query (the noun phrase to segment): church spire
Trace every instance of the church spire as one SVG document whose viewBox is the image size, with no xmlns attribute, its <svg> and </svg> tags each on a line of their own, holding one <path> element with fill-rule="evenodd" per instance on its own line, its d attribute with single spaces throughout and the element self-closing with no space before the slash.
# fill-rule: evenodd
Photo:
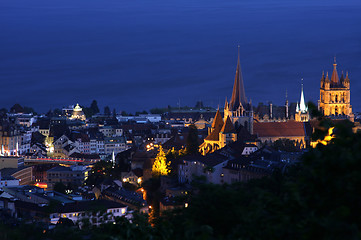
<svg viewBox="0 0 361 240">
<path fill-rule="evenodd" d="M 336 67 L 337 67 L 336 58 L 335 56 L 334 58 L 334 62 L 333 66 L 334 66 L 333 72 L 331 78 L 331 84 L 334 85 L 338 85 L 339 83 L 339 78 Z"/>
<path fill-rule="evenodd" d="M 347 72 L 346 70 L 346 76 L 345 81 L 348 82 L 349 82 L 348 70 Z"/>
<path fill-rule="evenodd" d="M 225 100 L 225 104 L 224 108 L 227 109 L 228 109 L 228 103 L 227 96 Z"/>
<path fill-rule="evenodd" d="M 245 106 L 246 106 L 247 102 L 247 98 L 246 98 L 243 80 L 242 73 L 241 74 L 240 60 L 239 45 L 238 47 L 238 59 L 236 72 L 234 84 L 233 88 L 232 97 L 230 103 L 230 107 L 232 111 L 236 111 L 239 107 L 240 105 Z"/>
<path fill-rule="evenodd" d="M 306 105 L 305 104 L 303 89 L 303 79 L 300 81 L 302 81 L 301 86 L 301 94 L 300 103 L 299 110 L 303 113 L 307 112 L 308 109 Z"/>
<path fill-rule="evenodd" d="M 324 87 L 325 77 L 324 71 L 322 71 L 321 84 L 321 88 L 323 88 Z"/>
</svg>

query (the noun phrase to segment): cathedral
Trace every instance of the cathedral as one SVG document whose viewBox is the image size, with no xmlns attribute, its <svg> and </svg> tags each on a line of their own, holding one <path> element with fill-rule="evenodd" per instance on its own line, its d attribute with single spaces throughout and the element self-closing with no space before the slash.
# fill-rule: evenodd
<svg viewBox="0 0 361 240">
<path fill-rule="evenodd" d="M 337 64 L 335 58 L 333 66 L 333 72 L 331 76 L 331 81 L 327 72 L 325 77 L 324 71 L 322 75 L 320 90 L 320 98 L 318 102 L 318 109 L 322 112 L 324 116 L 328 116 L 334 119 L 348 119 L 352 121 L 354 120 L 354 116 L 352 112 L 352 107 L 350 104 L 350 81 L 348 76 L 348 72 L 346 72 L 346 77 L 344 77 L 343 71 L 340 79 L 337 70 Z"/>
<path fill-rule="evenodd" d="M 241 70 L 240 63 L 240 58 L 238 53 L 238 59 L 232 95 L 230 102 L 228 102 L 226 98 L 224 109 L 224 114 L 222 119 L 221 113 L 218 108 L 211 127 L 208 131 L 208 135 L 200 146 L 200 152 L 204 155 L 215 151 L 223 147 L 229 143 L 237 140 L 237 134 L 241 128 L 246 129 L 249 133 L 253 134 L 253 112 L 251 103 L 247 101 Z"/>
</svg>

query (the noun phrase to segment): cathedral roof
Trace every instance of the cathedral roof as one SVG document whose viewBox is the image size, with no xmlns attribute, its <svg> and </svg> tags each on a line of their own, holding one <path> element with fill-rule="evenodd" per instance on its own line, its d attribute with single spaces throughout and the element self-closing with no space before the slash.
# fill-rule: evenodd
<svg viewBox="0 0 361 240">
<path fill-rule="evenodd" d="M 289 121 L 285 122 L 254 122 L 254 133 L 260 137 L 293 137 L 306 136 L 305 128 L 303 122 Z"/>
<path fill-rule="evenodd" d="M 214 141 L 218 141 L 219 139 L 219 133 L 221 130 L 224 124 L 222 117 L 218 109 L 217 112 L 214 118 L 212 125 L 212 132 L 204 139 L 207 140 Z"/>
<path fill-rule="evenodd" d="M 219 109 L 218 109 L 215 116 L 213 121 L 212 126 L 213 129 L 217 128 L 218 125 L 223 126 L 223 122 L 224 123 L 221 115 Z"/>
<path fill-rule="evenodd" d="M 229 116 L 227 116 L 227 118 L 220 132 L 225 134 L 230 133 L 236 133 L 236 131 L 232 122 L 231 121 Z"/>
<path fill-rule="evenodd" d="M 238 53 L 238 59 L 236 72 L 234 84 L 232 93 L 232 97 L 230 103 L 229 102 L 231 111 L 236 111 L 240 105 L 246 106 L 247 102 L 247 97 L 246 99 L 245 91 L 242 74 L 240 64 L 240 58 Z"/>
</svg>

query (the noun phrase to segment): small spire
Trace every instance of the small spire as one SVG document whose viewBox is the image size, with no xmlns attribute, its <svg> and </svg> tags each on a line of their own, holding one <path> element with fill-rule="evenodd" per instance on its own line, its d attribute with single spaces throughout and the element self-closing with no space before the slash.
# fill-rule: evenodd
<svg viewBox="0 0 361 240">
<path fill-rule="evenodd" d="M 346 76 L 345 81 L 349 82 L 348 70 L 347 72 L 346 70 Z"/>
<path fill-rule="evenodd" d="M 328 72 L 326 72 L 326 77 L 325 81 L 327 82 L 331 81 L 329 79 Z"/>
<path fill-rule="evenodd" d="M 331 78 L 331 83 L 332 85 L 337 86 L 339 83 L 339 77 L 337 71 L 336 67 L 337 69 L 336 57 L 334 57 L 334 62 L 333 66 L 334 66 L 333 72 Z"/>
<path fill-rule="evenodd" d="M 300 101 L 299 110 L 303 113 L 307 111 L 307 108 L 305 104 L 303 89 L 303 77 L 301 80 L 301 96 Z"/>
<path fill-rule="evenodd" d="M 238 61 L 240 58 L 240 45 L 238 45 Z"/>
<path fill-rule="evenodd" d="M 246 106 L 247 102 L 247 98 L 246 98 L 243 80 L 241 71 L 240 62 L 240 55 L 239 51 L 240 47 L 238 44 L 238 58 L 236 72 L 234 84 L 233 88 L 232 95 L 231 99 L 229 103 L 229 107 L 232 111 L 236 111 L 239 107 L 240 105 L 245 106 Z"/>
</svg>

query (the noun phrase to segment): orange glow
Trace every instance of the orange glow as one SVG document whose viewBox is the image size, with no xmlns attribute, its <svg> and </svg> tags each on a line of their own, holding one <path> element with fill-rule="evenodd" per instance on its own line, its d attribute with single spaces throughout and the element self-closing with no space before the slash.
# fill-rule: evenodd
<svg viewBox="0 0 361 240">
<path fill-rule="evenodd" d="M 47 184 L 48 183 L 37 182 L 39 183 L 37 183 L 34 185 L 40 188 L 46 189 L 48 187 Z"/>
</svg>

